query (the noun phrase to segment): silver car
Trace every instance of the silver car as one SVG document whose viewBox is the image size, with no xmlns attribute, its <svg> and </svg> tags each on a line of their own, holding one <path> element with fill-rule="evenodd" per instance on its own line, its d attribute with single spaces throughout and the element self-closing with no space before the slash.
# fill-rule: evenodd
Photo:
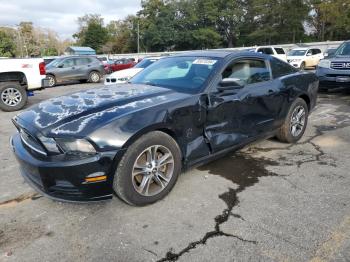
<svg viewBox="0 0 350 262">
<path fill-rule="evenodd" d="M 58 83 L 73 80 L 79 80 L 80 82 L 84 82 L 88 81 L 94 83 L 99 83 L 104 73 L 104 67 L 101 61 L 99 61 L 96 57 L 90 56 L 71 56 L 69 57 L 64 57 L 56 59 L 47 65 L 46 66 L 46 73 L 49 80 L 49 86 L 52 87 Z"/>
</svg>

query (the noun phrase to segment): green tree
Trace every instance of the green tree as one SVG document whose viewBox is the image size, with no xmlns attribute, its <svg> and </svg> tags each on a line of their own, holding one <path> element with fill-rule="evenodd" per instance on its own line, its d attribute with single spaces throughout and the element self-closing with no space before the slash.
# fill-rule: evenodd
<svg viewBox="0 0 350 262">
<path fill-rule="evenodd" d="M 15 55 L 16 49 L 14 40 L 10 34 L 4 30 L 0 29 L 0 57 L 14 57 Z"/>
<path fill-rule="evenodd" d="M 312 6 L 312 11 L 309 19 L 311 27 L 313 27 L 315 31 L 315 35 L 317 39 L 321 41 L 328 40 L 342 40 L 350 38 L 350 0 L 314 0 L 311 2 Z"/>
<path fill-rule="evenodd" d="M 72 36 L 77 39 L 77 44 L 90 47 L 96 50 L 97 53 L 101 53 L 103 45 L 105 44 L 108 39 L 108 30 L 104 26 L 104 22 L 102 17 L 98 14 L 88 14 L 78 18 L 79 31 Z"/>
<path fill-rule="evenodd" d="M 105 43 L 108 38 L 108 33 L 107 31 L 102 25 L 94 23 L 90 23 L 88 26 L 86 31 L 84 35 L 84 39 L 82 43 L 83 46 L 88 46 L 94 49 L 97 53 L 101 53 L 102 49 L 102 47 Z"/>
</svg>

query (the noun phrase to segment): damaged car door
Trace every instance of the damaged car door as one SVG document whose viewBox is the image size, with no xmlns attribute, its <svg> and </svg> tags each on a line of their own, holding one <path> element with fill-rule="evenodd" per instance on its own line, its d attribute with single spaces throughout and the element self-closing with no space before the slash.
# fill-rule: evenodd
<svg viewBox="0 0 350 262">
<path fill-rule="evenodd" d="M 212 152 L 215 153 L 227 148 L 244 144 L 250 141 L 251 139 L 269 132 L 274 125 L 274 120 L 278 112 L 275 106 L 271 106 L 271 103 L 281 104 L 283 98 L 279 94 L 279 88 L 272 79 L 270 68 L 266 60 L 259 58 L 238 58 L 229 63 L 224 69 L 214 85 L 212 91 L 209 93 L 210 103 L 208 107 L 207 120 L 205 128 L 205 134 L 210 144 Z"/>
</svg>

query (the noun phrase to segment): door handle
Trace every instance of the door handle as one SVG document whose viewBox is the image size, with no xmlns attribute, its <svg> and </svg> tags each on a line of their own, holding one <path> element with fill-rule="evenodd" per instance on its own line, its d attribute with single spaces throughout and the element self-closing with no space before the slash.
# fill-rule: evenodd
<svg viewBox="0 0 350 262">
<path fill-rule="evenodd" d="M 75 67 L 72 67 L 72 69 L 75 69 Z"/>
</svg>

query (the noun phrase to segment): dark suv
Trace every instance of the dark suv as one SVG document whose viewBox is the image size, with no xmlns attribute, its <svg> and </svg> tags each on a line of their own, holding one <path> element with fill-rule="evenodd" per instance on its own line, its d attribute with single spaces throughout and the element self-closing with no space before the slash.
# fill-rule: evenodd
<svg viewBox="0 0 350 262">
<path fill-rule="evenodd" d="M 346 41 L 340 45 L 337 49 L 333 55 L 327 57 L 327 59 L 324 59 L 319 62 L 316 73 L 319 78 L 320 82 L 320 89 L 326 90 L 328 89 L 340 87 L 350 87 L 350 41 Z"/>
<path fill-rule="evenodd" d="M 47 65 L 46 64 L 46 69 L 47 77 L 49 80 L 49 86 L 55 86 L 58 82 L 62 82 L 72 80 L 78 80 L 82 82 L 88 81 L 94 83 L 99 83 L 104 73 L 104 67 L 101 61 L 99 61 L 96 57 L 90 56 L 71 56 L 69 57 L 64 57 L 56 59 Z"/>
</svg>

